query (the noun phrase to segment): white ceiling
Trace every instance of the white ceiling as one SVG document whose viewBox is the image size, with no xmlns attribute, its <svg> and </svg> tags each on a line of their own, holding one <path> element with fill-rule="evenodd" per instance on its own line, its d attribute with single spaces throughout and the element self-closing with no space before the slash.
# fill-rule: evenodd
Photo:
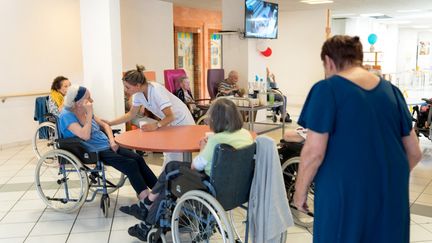
<svg viewBox="0 0 432 243">
<path fill-rule="evenodd" d="M 383 21 L 393 22 L 398 24 L 402 27 L 411 28 L 416 25 L 428 25 L 432 30 L 432 0 L 333 0 L 335 3 L 313 5 L 300 3 L 300 0 L 270 0 L 270 1 L 279 3 L 280 9 L 282 11 L 292 11 L 318 9 L 332 9 L 332 14 L 336 17 L 344 17 L 347 13 L 346 17 L 357 17 L 361 14 L 374 13 L 381 13 L 392 17 L 392 19 L 382 20 Z M 188 7 L 216 10 L 220 10 L 221 8 L 222 0 L 163 0 L 168 2 L 172 2 L 176 5 Z M 404 11 L 417 10 L 417 12 L 399 12 Z"/>
</svg>

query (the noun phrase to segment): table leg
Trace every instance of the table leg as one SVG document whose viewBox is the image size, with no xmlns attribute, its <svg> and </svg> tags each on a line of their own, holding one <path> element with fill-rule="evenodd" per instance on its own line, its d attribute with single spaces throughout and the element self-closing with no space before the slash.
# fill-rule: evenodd
<svg viewBox="0 0 432 243">
<path fill-rule="evenodd" d="M 190 152 L 183 152 L 183 161 L 186 162 L 192 162 L 192 153 Z"/>
</svg>

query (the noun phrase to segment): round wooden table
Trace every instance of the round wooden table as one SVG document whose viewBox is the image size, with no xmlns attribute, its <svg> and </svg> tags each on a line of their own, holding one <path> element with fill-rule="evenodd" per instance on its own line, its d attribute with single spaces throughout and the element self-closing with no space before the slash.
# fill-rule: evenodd
<svg viewBox="0 0 432 243">
<path fill-rule="evenodd" d="M 210 132 L 210 128 L 205 125 L 188 125 L 186 126 L 171 126 L 163 127 L 151 132 L 145 132 L 139 129 L 128 131 L 116 136 L 115 141 L 122 147 L 139 150 L 158 152 L 182 152 L 184 161 L 192 162 L 192 152 L 199 152 L 200 148 L 199 145 L 199 141 L 205 136 L 206 132 Z"/>
</svg>

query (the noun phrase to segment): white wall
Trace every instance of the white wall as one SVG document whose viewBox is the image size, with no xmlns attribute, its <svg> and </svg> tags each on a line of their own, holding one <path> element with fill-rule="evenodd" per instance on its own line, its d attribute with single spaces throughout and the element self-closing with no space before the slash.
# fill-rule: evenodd
<svg viewBox="0 0 432 243">
<path fill-rule="evenodd" d="M 6 95 L 15 93 L 48 92 L 52 81 L 58 75 L 63 75 L 67 77 L 74 83 L 82 83 L 82 61 L 80 31 L 79 0 L 16 0 L 12 1 L 0 1 L 0 84 L 0 95 Z M 30 141 L 31 137 L 35 130 L 36 124 L 33 120 L 35 96 L 24 98 L 11 98 L 0 104 L 0 145 L 9 144 L 21 141 Z"/>
<path fill-rule="evenodd" d="M 302 11 L 288 12 L 284 11 L 279 13 L 279 30 L 278 39 L 269 42 L 273 52 L 272 56 L 268 60 L 269 67 L 275 74 L 279 88 L 287 95 L 288 111 L 298 116 L 299 109 L 303 104 L 306 97 L 312 85 L 324 77 L 324 74 L 320 57 L 321 48 L 325 38 L 326 10 L 313 10 L 311 11 Z"/>
<path fill-rule="evenodd" d="M 174 63 L 173 10 L 172 3 L 156 0 L 120 0 L 121 18 L 122 45 L 123 69 L 124 71 L 135 68 L 135 64 L 141 64 L 145 66 L 147 70 L 151 70 L 156 71 L 156 78 L 158 82 L 164 83 L 163 72 L 164 69 L 174 69 Z"/>
</svg>

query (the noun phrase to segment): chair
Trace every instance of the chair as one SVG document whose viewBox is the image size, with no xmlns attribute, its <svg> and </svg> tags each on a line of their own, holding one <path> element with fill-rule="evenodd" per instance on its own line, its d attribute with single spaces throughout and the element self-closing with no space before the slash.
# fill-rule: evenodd
<svg viewBox="0 0 432 243">
<path fill-rule="evenodd" d="M 218 92 L 218 85 L 225 77 L 224 73 L 224 69 L 208 69 L 207 72 L 207 88 L 211 99 L 215 99 Z"/>
<path fill-rule="evenodd" d="M 185 73 L 184 69 L 171 69 L 169 70 L 164 70 L 164 74 L 165 86 L 170 92 L 174 94 L 179 87 L 179 86 L 176 81 L 179 77 L 186 76 L 187 76 L 186 71 Z"/>
<path fill-rule="evenodd" d="M 160 216 L 156 225 L 149 233 L 148 238 L 148 242 L 158 242 L 157 240 L 165 238 L 165 233 L 171 230 L 174 242 L 181 242 L 185 241 L 185 234 L 191 234 L 186 242 L 207 242 L 211 239 L 220 239 L 219 242 L 239 242 L 240 237 L 234 226 L 232 214 L 228 216 L 226 212 L 238 207 L 248 210 L 244 205 L 249 199 L 249 195 L 255 168 L 255 157 L 256 143 L 240 149 L 235 149 L 227 144 L 221 144 L 216 147 L 213 160 L 210 177 L 196 171 L 180 168 L 179 171 L 168 174 L 168 178 L 167 199 L 161 203 L 157 215 Z M 248 222 L 246 216 L 246 223 L 245 242 L 247 242 L 248 232 Z"/>
<path fill-rule="evenodd" d="M 147 81 L 156 81 L 156 75 L 155 71 L 144 71 L 144 75 Z"/>
</svg>

